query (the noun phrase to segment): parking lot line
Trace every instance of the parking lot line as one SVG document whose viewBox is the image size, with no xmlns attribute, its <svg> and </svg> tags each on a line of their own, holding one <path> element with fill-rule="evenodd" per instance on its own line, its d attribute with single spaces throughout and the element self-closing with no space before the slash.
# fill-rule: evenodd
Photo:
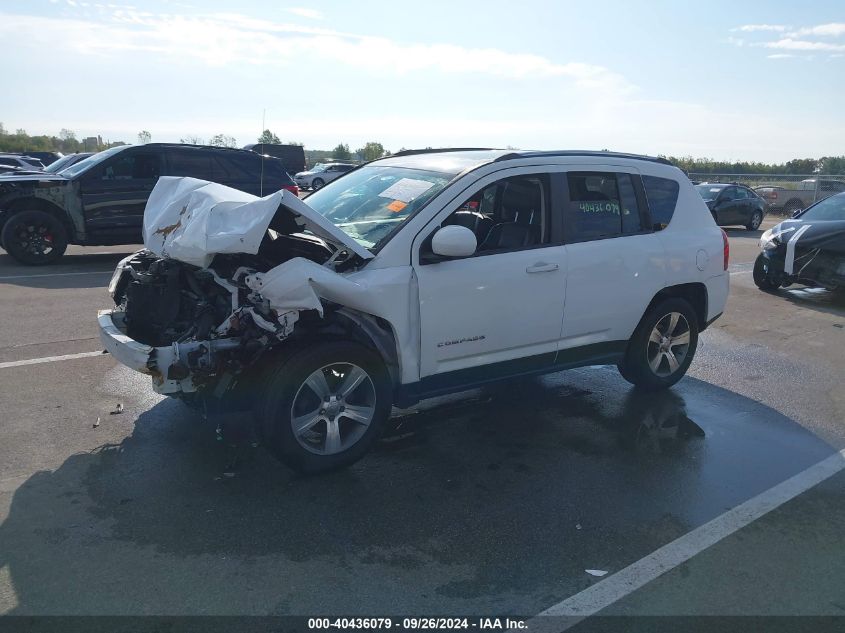
<svg viewBox="0 0 845 633">
<path fill-rule="evenodd" d="M 106 352 L 100 351 L 95 351 L 93 352 L 84 352 L 80 353 L 46 357 L 16 361 L 0 362 L 0 369 L 10 368 L 29 365 L 69 360 L 103 355 Z"/>
<path fill-rule="evenodd" d="M 543 616 L 564 616 L 569 618 L 560 630 L 573 626 L 579 621 L 598 612 L 628 595 L 756 520 L 832 476 L 845 469 L 845 448 L 781 483 L 765 491 L 653 552 L 621 570 L 538 614 L 541 629 Z"/>
<path fill-rule="evenodd" d="M 52 273 L 28 275 L 6 276 L 0 276 L 0 281 L 7 280 L 29 279 L 33 278 L 56 277 L 80 275 L 103 274 L 110 274 L 114 272 L 112 269 L 107 271 L 85 271 L 79 272 L 57 273 Z"/>
</svg>

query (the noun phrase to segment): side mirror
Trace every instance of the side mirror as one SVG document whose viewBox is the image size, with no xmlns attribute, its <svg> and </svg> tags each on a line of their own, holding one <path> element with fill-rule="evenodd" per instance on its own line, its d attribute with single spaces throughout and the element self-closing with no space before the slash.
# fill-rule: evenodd
<svg viewBox="0 0 845 633">
<path fill-rule="evenodd" d="M 477 248 L 477 240 L 473 231 L 466 227 L 457 225 L 449 225 L 441 228 L 433 235 L 431 247 L 433 254 L 444 257 L 468 257 L 473 255 Z"/>
<path fill-rule="evenodd" d="M 804 210 L 800 209 L 797 209 L 792 212 L 791 217 L 794 218 L 798 217 L 802 212 Z"/>
</svg>

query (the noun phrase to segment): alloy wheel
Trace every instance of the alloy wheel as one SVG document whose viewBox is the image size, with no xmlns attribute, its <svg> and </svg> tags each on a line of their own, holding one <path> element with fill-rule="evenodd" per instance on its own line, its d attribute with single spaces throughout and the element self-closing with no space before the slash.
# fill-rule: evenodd
<svg viewBox="0 0 845 633">
<path fill-rule="evenodd" d="M 14 227 L 13 235 L 23 251 L 36 256 L 44 256 L 49 254 L 54 248 L 54 239 L 51 231 L 51 227 L 45 222 L 22 222 Z"/>
<path fill-rule="evenodd" d="M 373 421 L 376 410 L 376 393 L 373 380 L 364 369 L 352 363 L 332 363 L 311 373 L 297 391 L 292 403 L 290 417 L 293 434 L 300 445 L 310 452 L 320 455 L 332 455 L 345 451 L 359 440 Z"/>
<path fill-rule="evenodd" d="M 646 352 L 648 364 L 654 374 L 660 377 L 668 377 L 677 372 L 684 363 L 689 349 L 690 339 L 690 326 L 685 316 L 679 312 L 670 312 L 662 317 L 655 325 L 649 337 Z"/>
</svg>

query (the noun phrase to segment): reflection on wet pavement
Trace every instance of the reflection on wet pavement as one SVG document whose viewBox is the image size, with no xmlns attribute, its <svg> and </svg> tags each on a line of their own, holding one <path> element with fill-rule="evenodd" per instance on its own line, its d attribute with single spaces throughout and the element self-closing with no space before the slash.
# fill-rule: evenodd
<svg viewBox="0 0 845 633">
<path fill-rule="evenodd" d="M 320 613 L 329 587 L 335 611 L 350 614 L 440 613 L 536 613 L 593 582 L 583 569 L 617 570 L 832 453 L 831 449 L 800 426 L 763 404 L 690 377 L 668 392 L 647 395 L 632 389 L 609 367 L 595 367 L 513 382 L 422 402 L 409 410 L 396 410 L 390 430 L 369 456 L 348 470 L 310 478 L 296 477 L 260 448 L 248 448 L 233 477 L 221 476 L 227 465 L 227 447 L 214 439 L 214 425 L 203 425 L 182 405 L 169 399 L 141 406 L 126 401 L 121 423 L 132 424 L 132 410 L 141 411 L 130 434 L 118 444 L 71 456 L 55 471 L 36 473 L 16 489 L 0 533 L 0 563 L 15 586 L 18 613 L 148 613 L 151 604 L 165 613 Z M 129 393 L 148 394 L 145 377 L 118 369 Z M 77 587 L 97 587 L 97 592 L 78 592 Z"/>
</svg>

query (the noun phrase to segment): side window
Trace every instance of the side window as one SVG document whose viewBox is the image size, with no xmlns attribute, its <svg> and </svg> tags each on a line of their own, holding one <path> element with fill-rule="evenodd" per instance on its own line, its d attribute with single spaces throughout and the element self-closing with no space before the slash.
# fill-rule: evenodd
<svg viewBox="0 0 845 633">
<path fill-rule="evenodd" d="M 564 208 L 564 228 L 567 241 L 581 241 L 619 236 L 623 231 L 622 213 L 623 205 L 620 195 L 616 174 L 608 172 L 568 172 L 567 177 L 569 196 Z M 634 199 L 634 210 L 637 204 Z"/>
<path fill-rule="evenodd" d="M 669 179 L 651 176 L 643 176 L 642 180 L 653 224 L 653 230 L 662 230 L 668 226 L 674 214 L 679 194 L 679 186 L 677 181 Z"/>
<path fill-rule="evenodd" d="M 643 229 L 640 211 L 632 178 L 630 174 L 621 173 L 617 174 L 621 205 L 621 211 L 622 233 L 627 234 L 640 233 Z"/>
<path fill-rule="evenodd" d="M 477 255 L 530 248 L 550 242 L 548 179 L 547 175 L 527 175 L 500 180 L 476 192 L 468 198 L 444 221 L 443 225 L 459 225 L 467 227 L 475 233 L 478 244 Z"/>
<path fill-rule="evenodd" d="M 735 197 L 739 200 L 746 199 L 749 197 L 747 192 L 744 188 L 740 187 L 735 188 L 736 195 Z"/>
<path fill-rule="evenodd" d="M 729 201 L 735 200 L 737 198 L 736 187 L 729 187 L 724 190 L 724 192 L 719 196 L 720 200 Z"/>
<path fill-rule="evenodd" d="M 169 156 L 171 176 L 191 177 L 206 180 L 212 180 L 211 160 L 207 152 L 199 151 L 176 151 Z"/>
<path fill-rule="evenodd" d="M 18 166 L 18 165 L 17 161 L 12 159 L 6 158 L 0 158 L 0 165 L 14 166 Z"/>
<path fill-rule="evenodd" d="M 227 156 L 215 154 L 212 159 L 212 170 L 215 181 L 220 183 L 246 181 L 257 181 L 260 176 L 261 170 L 261 158 L 256 154 L 253 161 L 253 156 Z"/>
<path fill-rule="evenodd" d="M 137 153 L 123 156 L 104 166 L 100 176 L 101 180 L 131 180 L 135 179 L 146 180 L 157 179 L 160 175 L 159 158 L 156 154 Z"/>
</svg>

